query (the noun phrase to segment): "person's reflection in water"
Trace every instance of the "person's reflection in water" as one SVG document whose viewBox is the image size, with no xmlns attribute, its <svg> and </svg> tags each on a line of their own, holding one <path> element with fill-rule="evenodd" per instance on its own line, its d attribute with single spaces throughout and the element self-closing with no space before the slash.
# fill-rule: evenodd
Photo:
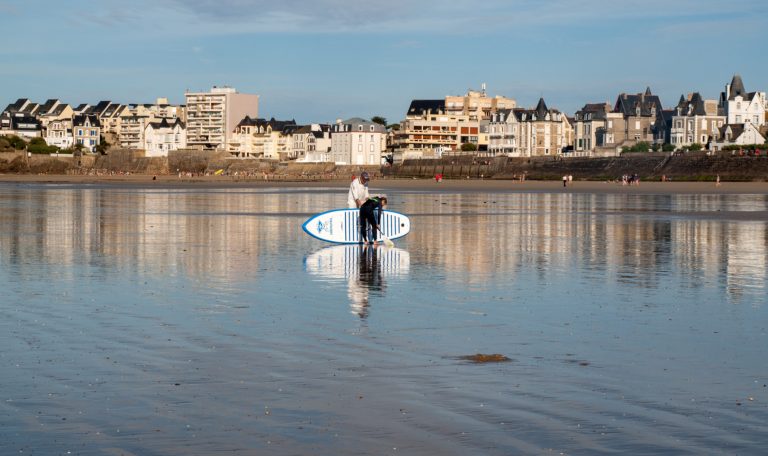
<svg viewBox="0 0 768 456">
<path fill-rule="evenodd" d="M 379 251 L 377 247 L 366 245 L 360 245 L 357 258 L 358 263 L 357 274 L 350 275 L 348 290 L 352 312 L 364 320 L 369 316 L 369 295 L 371 291 L 378 292 L 383 292 L 384 288 L 384 283 L 381 270 Z"/>
</svg>

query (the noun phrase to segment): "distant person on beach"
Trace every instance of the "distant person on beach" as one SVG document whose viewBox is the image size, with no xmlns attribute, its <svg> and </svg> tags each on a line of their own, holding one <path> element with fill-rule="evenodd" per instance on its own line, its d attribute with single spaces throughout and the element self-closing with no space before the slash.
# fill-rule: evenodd
<svg viewBox="0 0 768 456">
<path fill-rule="evenodd" d="M 563 175 L 562 178 L 563 183 L 563 187 L 567 187 L 568 177 L 567 175 Z"/>
<path fill-rule="evenodd" d="M 360 208 L 360 228 L 361 240 L 363 244 L 367 244 L 372 243 L 374 247 L 378 245 L 377 241 L 378 237 L 379 223 L 382 211 L 387 207 L 387 200 L 386 196 L 369 197 L 362 205 Z M 370 243 L 367 234 L 369 224 L 371 228 L 371 238 Z M 377 221 L 377 214 L 379 219 Z"/>
<path fill-rule="evenodd" d="M 720 178 L 719 173 L 716 177 L 716 187 L 719 187 L 721 185 L 720 180 Z"/>
<path fill-rule="evenodd" d="M 369 196 L 368 189 L 368 185 L 370 178 L 368 173 L 364 171 L 360 175 L 360 176 L 354 179 L 350 185 L 348 196 L 348 208 L 360 208 L 365 203 Z"/>
</svg>

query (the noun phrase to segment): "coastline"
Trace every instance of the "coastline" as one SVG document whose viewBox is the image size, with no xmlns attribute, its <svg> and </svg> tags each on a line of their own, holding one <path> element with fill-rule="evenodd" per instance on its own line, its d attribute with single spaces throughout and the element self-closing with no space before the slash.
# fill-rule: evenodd
<svg viewBox="0 0 768 456">
<path fill-rule="evenodd" d="M 561 181 L 519 181 L 495 179 L 447 179 L 438 184 L 432 179 L 372 179 L 370 186 L 372 191 L 383 190 L 434 192 L 482 192 L 505 193 L 514 192 L 555 193 L 616 193 L 639 194 L 768 194 L 768 182 L 723 182 L 718 186 L 712 182 L 642 182 L 636 186 L 626 186 L 613 182 L 585 181 L 574 181 L 564 188 Z M 264 180 L 257 178 L 240 178 L 228 176 L 213 176 L 179 177 L 175 175 L 146 175 L 142 174 L 94 176 L 53 174 L 49 175 L 27 174 L 0 174 L 0 184 L 42 184 L 128 186 L 139 186 L 157 188 L 170 187 L 221 188 L 286 188 L 347 189 L 350 182 L 346 179 L 307 181 L 283 179 Z"/>
</svg>

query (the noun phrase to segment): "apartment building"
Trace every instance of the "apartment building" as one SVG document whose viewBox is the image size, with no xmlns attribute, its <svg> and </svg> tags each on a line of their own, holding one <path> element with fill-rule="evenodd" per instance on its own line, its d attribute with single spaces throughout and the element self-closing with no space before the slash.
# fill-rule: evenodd
<svg viewBox="0 0 768 456">
<path fill-rule="evenodd" d="M 725 124 L 726 118 L 719 108 L 717 100 L 706 100 L 697 92 L 690 94 L 686 97 L 682 95 L 672 115 L 669 137 L 670 144 L 678 148 L 691 145 L 695 143 L 708 147 L 711 143 L 719 140 L 721 127 Z"/>
<path fill-rule="evenodd" d="M 186 131 L 184 123 L 178 118 L 170 122 L 165 117 L 159 121 L 147 123 L 144 130 L 142 148 L 145 152 L 145 157 L 167 157 L 169 152 L 176 150 L 187 148 Z"/>
<path fill-rule="evenodd" d="M 356 165 L 381 165 L 383 153 L 386 149 L 386 140 L 387 132 L 385 126 L 360 118 L 351 118 L 343 121 L 339 119 L 336 124 L 332 126 L 331 139 L 331 160 L 337 164 Z"/>
<path fill-rule="evenodd" d="M 517 105 L 515 100 L 507 97 L 499 96 L 489 97 L 486 92 L 485 84 L 482 84 L 482 89 L 479 91 L 469 89 L 465 95 L 459 96 L 445 96 L 445 108 L 446 114 L 467 116 L 471 120 L 478 121 L 489 120 L 493 114 L 500 110 L 505 110 L 514 109 Z"/>
<path fill-rule="evenodd" d="M 168 104 L 167 98 L 158 98 L 154 104 L 149 103 L 145 104 L 130 104 L 122 106 L 115 111 L 120 114 L 113 114 L 110 118 L 117 116 L 119 120 L 113 131 L 116 131 L 118 140 L 120 147 L 138 149 L 142 148 L 145 143 L 144 133 L 148 124 L 154 122 L 159 122 L 164 119 L 173 124 L 178 119 L 183 122 L 185 115 L 185 111 L 183 106 L 176 106 Z M 109 113 L 109 108 L 105 113 Z"/>
<path fill-rule="evenodd" d="M 726 117 L 726 120 L 729 125 L 750 123 L 754 124 L 758 128 L 766 124 L 766 111 L 768 111 L 768 105 L 765 92 L 746 92 L 741 76 L 737 74 L 733 76 L 731 83 L 725 86 L 725 91 L 721 93 L 719 103 L 720 108 Z"/>
<path fill-rule="evenodd" d="M 477 145 L 479 141 L 480 131 L 480 121 L 470 119 L 470 115 L 461 112 L 447 113 L 446 100 L 412 100 L 407 112 L 405 120 L 401 121 L 399 130 L 395 137 L 395 149 L 405 158 L 438 158 L 445 153 L 460 152 L 462 144 L 469 143 Z"/>
<path fill-rule="evenodd" d="M 237 125 L 247 116 L 252 119 L 258 118 L 258 109 L 259 95 L 242 94 L 230 87 L 214 87 L 208 92 L 185 92 L 187 123 L 187 140 L 190 147 L 209 149 L 222 149 L 227 148 Z"/>
<path fill-rule="evenodd" d="M 300 162 L 331 162 L 331 148 L 332 144 L 331 137 L 331 126 L 324 124 L 312 124 L 297 128 L 292 134 L 293 150 L 291 157 Z"/>
</svg>

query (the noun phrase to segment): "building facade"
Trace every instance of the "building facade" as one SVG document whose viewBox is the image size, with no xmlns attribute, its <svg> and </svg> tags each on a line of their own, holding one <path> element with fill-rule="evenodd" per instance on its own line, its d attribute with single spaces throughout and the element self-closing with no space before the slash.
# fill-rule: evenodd
<svg viewBox="0 0 768 456">
<path fill-rule="evenodd" d="M 671 118 L 670 137 L 670 144 L 677 148 L 698 144 L 708 148 L 713 142 L 717 142 L 720 137 L 720 131 L 725 122 L 725 116 L 721 115 L 717 100 L 706 100 L 697 92 L 685 97 L 681 95 L 679 102 L 674 111 Z"/>
<path fill-rule="evenodd" d="M 92 153 L 100 142 L 100 123 L 96 115 L 89 115 L 84 115 L 74 116 L 72 120 L 72 128 L 74 145 L 82 145 L 84 149 Z"/>
<path fill-rule="evenodd" d="M 45 131 L 45 140 L 48 145 L 52 146 L 56 146 L 62 149 L 70 149 L 74 144 L 74 137 L 72 127 L 72 117 L 67 118 L 57 119 L 49 122 Z"/>
<path fill-rule="evenodd" d="M 726 117 L 726 121 L 730 125 L 752 123 L 758 128 L 766 124 L 766 111 L 768 111 L 768 106 L 765 92 L 746 92 L 741 76 L 737 74 L 733 76 L 731 83 L 725 86 L 725 91 L 721 93 L 720 100 L 720 107 Z"/>
<path fill-rule="evenodd" d="M 331 162 L 331 149 L 332 145 L 331 136 L 331 129 L 330 125 L 318 124 L 312 124 L 297 128 L 292 134 L 293 150 L 292 157 L 301 162 Z"/>
<path fill-rule="evenodd" d="M 542 97 L 535 109 L 523 109 L 501 110 L 493 115 L 489 124 L 489 135 L 488 156 L 529 157 L 559 155 L 568 147 L 568 130 L 570 126 L 566 116 L 556 109 L 549 109 Z"/>
<path fill-rule="evenodd" d="M 463 96 L 447 96 L 445 99 L 445 112 L 450 115 L 465 116 L 474 121 L 490 120 L 491 116 L 499 110 L 505 110 L 514 109 L 517 105 L 515 100 L 507 97 L 500 96 L 488 97 L 486 91 L 484 83 L 480 91 L 470 90 Z"/>
<path fill-rule="evenodd" d="M 186 129 L 184 123 L 178 118 L 171 122 L 164 118 L 158 122 L 149 122 L 145 127 L 142 148 L 145 152 L 145 157 L 167 157 L 169 152 L 176 150 L 187 148 L 186 135 Z"/>
<path fill-rule="evenodd" d="M 209 149 L 223 149 L 227 148 L 235 129 L 242 119 L 247 116 L 252 119 L 258 118 L 259 95 L 238 93 L 234 88 L 226 87 L 214 87 L 208 92 L 189 92 L 185 93 L 187 124 L 187 140 L 190 147 Z"/>
<path fill-rule="evenodd" d="M 378 165 L 382 163 L 383 154 L 386 150 L 386 140 L 387 132 L 385 126 L 359 118 L 352 118 L 344 121 L 339 120 L 332 128 L 331 137 L 331 160 L 337 164 L 356 165 Z"/>
<path fill-rule="evenodd" d="M 247 115 L 236 126 L 225 149 L 234 157 L 243 158 L 261 158 L 265 159 L 284 160 L 291 158 L 293 151 L 292 133 L 298 128 L 294 120 L 286 121 L 258 119 L 252 119 Z"/>
</svg>

